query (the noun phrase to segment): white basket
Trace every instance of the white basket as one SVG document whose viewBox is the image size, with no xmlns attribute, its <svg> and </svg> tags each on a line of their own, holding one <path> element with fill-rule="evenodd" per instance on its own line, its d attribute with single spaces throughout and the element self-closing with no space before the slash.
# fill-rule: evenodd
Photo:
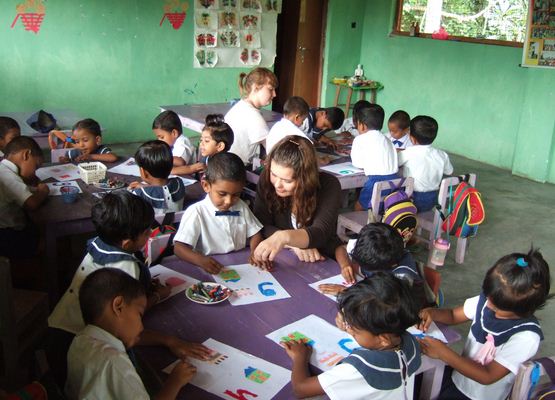
<svg viewBox="0 0 555 400">
<path fill-rule="evenodd" d="M 96 162 L 82 163 L 78 164 L 79 172 L 83 181 L 88 184 L 97 183 L 101 180 L 105 178 L 107 169 L 105 165 L 100 162 Z"/>
</svg>

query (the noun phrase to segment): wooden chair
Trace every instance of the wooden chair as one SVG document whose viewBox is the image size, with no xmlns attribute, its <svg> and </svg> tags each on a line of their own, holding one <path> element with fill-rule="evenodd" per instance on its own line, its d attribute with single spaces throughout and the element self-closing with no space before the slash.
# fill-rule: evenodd
<svg viewBox="0 0 555 400">
<path fill-rule="evenodd" d="M 45 336 L 49 312 L 48 297 L 47 293 L 27 290 L 13 289 L 9 262 L 6 258 L 0 257 L 0 346 L 1 351 L 0 358 L 0 385 L 12 386 L 18 384 L 17 380 L 20 362 L 22 358 L 32 355 L 36 347 Z"/>
<path fill-rule="evenodd" d="M 426 212 L 417 214 L 418 221 L 417 232 L 417 236 L 427 244 L 431 252 L 433 245 L 433 241 L 440 236 L 442 220 L 438 210 L 435 208 Z M 453 192 L 460 181 L 460 176 L 454 177 L 447 177 L 442 180 L 439 191 L 438 200 L 441 209 L 445 214 L 448 199 L 452 188 Z M 456 248 L 455 261 L 461 265 L 464 261 L 467 243 L 467 238 L 456 238 Z M 476 174 L 469 174 L 468 183 L 474 187 L 476 182 Z M 429 233 L 425 236 L 421 234 L 423 230 Z"/>
<path fill-rule="evenodd" d="M 385 196 L 391 191 L 391 187 L 390 183 L 396 187 L 404 190 L 409 197 L 412 195 L 414 187 L 414 181 L 411 176 L 406 178 L 400 178 L 388 181 L 384 181 L 376 182 L 374 186 L 371 201 L 371 205 L 372 209 L 367 211 L 356 211 L 344 213 L 338 216 L 337 229 L 337 235 L 344 241 L 349 240 L 346 231 L 348 230 L 356 234 L 368 223 L 374 221 L 381 221 L 383 211 L 381 205 Z"/>
</svg>

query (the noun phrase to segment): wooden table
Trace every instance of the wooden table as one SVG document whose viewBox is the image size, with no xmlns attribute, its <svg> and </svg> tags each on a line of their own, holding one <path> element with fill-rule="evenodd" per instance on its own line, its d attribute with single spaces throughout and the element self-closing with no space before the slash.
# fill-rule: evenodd
<svg viewBox="0 0 555 400">
<path fill-rule="evenodd" d="M 376 100 L 377 92 L 385 87 L 381 83 L 374 81 L 371 85 L 355 86 L 351 86 L 346 83 L 339 83 L 329 82 L 336 86 L 336 94 L 334 104 L 336 107 L 340 106 L 339 101 L 340 94 L 342 89 L 345 88 L 347 89 L 347 97 L 345 107 L 345 117 L 347 117 L 350 109 L 353 92 L 357 91 L 359 94 L 359 100 L 365 100 L 366 91 L 370 91 L 371 97 L 370 102 L 375 104 Z"/>
<path fill-rule="evenodd" d="M 340 273 L 339 265 L 331 259 L 316 263 L 301 263 L 294 254 L 288 250 L 283 250 L 276 258 L 273 275 L 291 296 L 290 298 L 254 304 L 250 306 L 233 306 L 228 302 L 209 306 L 196 304 L 188 300 L 183 292 L 157 305 L 147 312 L 143 320 L 145 327 L 175 335 L 189 341 L 202 342 L 210 337 L 241 350 L 291 370 L 291 361 L 283 349 L 265 337 L 270 332 L 300 319 L 310 314 L 314 314 L 333 324 L 338 304 L 307 285 Z M 437 396 L 443 374 L 443 365 L 424 356 L 421 371 L 424 375 L 420 399 L 432 399 Z M 163 380 L 168 377 L 160 371 L 174 361 L 175 357 L 169 351 L 155 347 L 136 347 L 135 350 L 143 361 Z M 161 264 L 168 268 L 203 281 L 213 281 L 213 277 L 192 264 L 180 260 L 173 256 L 163 260 Z M 246 263 L 250 250 L 246 249 L 235 253 L 213 256 L 221 263 L 226 266 Z M 218 397 L 191 385 L 186 385 L 180 392 L 178 399 L 217 399 Z M 276 399 L 294 399 L 292 388 L 289 383 L 277 394 Z M 460 340 L 460 335 L 450 328 L 442 327 L 445 336 L 450 343 Z"/>
<path fill-rule="evenodd" d="M 179 117 L 183 126 L 200 134 L 205 124 L 205 119 L 208 114 L 220 114 L 225 115 L 230 110 L 234 103 L 214 103 L 212 104 L 201 104 L 179 105 L 174 105 L 160 106 L 161 111 L 169 110 L 174 111 Z M 262 115 L 268 126 L 270 128 L 282 118 L 282 114 L 272 111 L 263 109 L 261 111 Z"/>
</svg>

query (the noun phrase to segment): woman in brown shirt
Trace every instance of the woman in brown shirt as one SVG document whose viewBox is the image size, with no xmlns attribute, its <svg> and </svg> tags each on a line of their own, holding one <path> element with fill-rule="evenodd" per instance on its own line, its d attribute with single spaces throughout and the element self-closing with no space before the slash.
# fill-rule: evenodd
<svg viewBox="0 0 555 400">
<path fill-rule="evenodd" d="M 310 140 L 297 136 L 288 136 L 276 144 L 267 158 L 266 166 L 260 178 L 253 212 L 263 225 L 263 235 L 265 239 L 256 248 L 253 255 L 254 260 L 260 263 L 271 261 L 286 246 L 290 247 L 301 261 L 314 262 L 322 260 L 324 255 L 333 257 L 335 249 L 342 244 L 336 234 L 337 217 L 341 201 L 341 190 L 339 182 L 334 176 L 319 171 L 315 150 Z"/>
</svg>

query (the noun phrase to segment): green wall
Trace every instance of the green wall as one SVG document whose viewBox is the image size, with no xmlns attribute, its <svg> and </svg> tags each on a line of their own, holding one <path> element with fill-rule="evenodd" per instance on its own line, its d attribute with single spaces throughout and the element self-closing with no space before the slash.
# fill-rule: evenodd
<svg viewBox="0 0 555 400">
<path fill-rule="evenodd" d="M 16 14 L 15 6 L 24 0 L 0 0 L 0 111 L 33 111 L 41 108 L 52 109 L 72 108 L 82 116 L 96 118 L 105 129 L 105 142 L 120 142 L 153 138 L 150 128 L 153 119 L 159 111 L 157 105 L 192 103 L 220 102 L 239 97 L 236 80 L 241 69 L 194 69 L 192 56 L 193 14 L 193 0 L 189 0 L 190 7 L 181 30 L 174 30 L 167 20 L 159 27 L 163 12 L 164 0 L 98 0 L 85 2 L 69 1 L 45 1 L 46 15 L 38 35 L 24 30 L 20 19 L 13 30 L 10 26 Z"/>
<path fill-rule="evenodd" d="M 516 174 L 538 180 L 555 182 L 554 149 L 555 107 L 555 71 L 519 67 L 522 50 L 517 48 L 396 36 L 390 36 L 396 2 L 389 0 L 376 0 L 363 4 L 359 14 L 364 14 L 360 59 L 369 78 L 381 81 L 386 88 L 378 94 L 378 100 L 388 115 L 398 109 L 404 109 L 411 115 L 425 114 L 434 116 L 439 121 L 440 129 L 436 145 L 453 153 L 511 170 Z M 329 65 L 329 76 L 347 74 L 358 61 L 356 51 L 352 50 L 351 59 L 344 58 L 343 65 Z M 329 47 L 348 47 L 343 38 L 335 38 L 331 30 Z M 322 101 L 329 104 L 333 101 L 333 95 L 329 90 Z M 330 0 L 330 9 L 343 3 L 337 0 Z M 352 45 L 356 46 L 359 40 L 354 40 Z"/>
</svg>

